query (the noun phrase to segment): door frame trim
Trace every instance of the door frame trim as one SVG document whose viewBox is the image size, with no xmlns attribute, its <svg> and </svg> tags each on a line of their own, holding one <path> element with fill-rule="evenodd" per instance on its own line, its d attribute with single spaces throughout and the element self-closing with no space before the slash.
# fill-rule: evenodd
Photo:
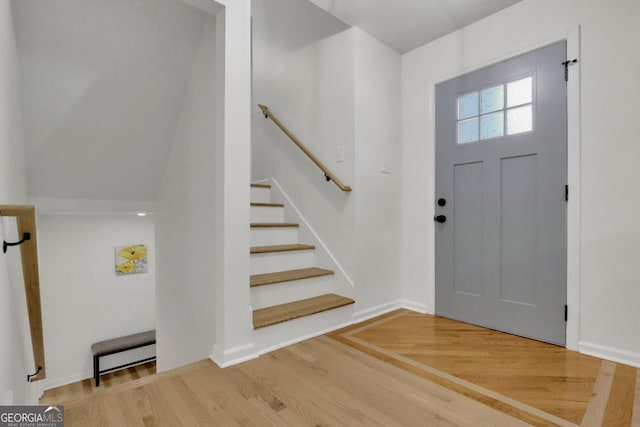
<svg viewBox="0 0 640 427">
<path fill-rule="evenodd" d="M 567 304 L 569 308 L 566 329 L 566 349 L 578 351 L 580 335 L 580 300 L 581 278 L 581 123 L 580 96 L 580 62 L 569 68 L 569 79 L 567 87 L 567 174 L 570 191 L 567 209 Z M 455 75 L 446 76 L 433 85 L 433 94 L 437 84 L 526 53 L 560 41 L 567 41 L 567 59 L 580 58 L 580 39 L 581 29 L 579 25 L 551 37 L 543 38 L 522 48 L 467 67 Z M 428 243 L 431 253 L 427 287 L 431 303 L 427 307 L 427 311 L 435 314 L 435 228 L 433 228 Z M 434 123 L 433 131 L 432 164 L 429 172 L 432 194 L 435 194 L 435 95 L 430 102 L 432 123 Z"/>
</svg>

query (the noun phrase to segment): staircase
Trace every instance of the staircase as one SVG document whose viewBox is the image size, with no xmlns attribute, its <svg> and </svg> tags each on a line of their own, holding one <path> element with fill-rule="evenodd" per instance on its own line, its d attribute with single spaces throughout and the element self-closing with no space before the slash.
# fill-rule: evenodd
<svg viewBox="0 0 640 427">
<path fill-rule="evenodd" d="M 272 203 L 272 190 L 270 184 L 251 184 L 251 276 L 250 280 L 251 292 L 251 304 L 253 312 L 253 325 L 256 330 L 325 312 L 353 304 L 354 300 L 332 292 L 335 288 L 335 270 L 324 268 L 332 265 L 318 266 L 317 248 L 315 244 L 307 244 L 298 242 L 300 224 L 293 222 L 285 222 L 285 203 Z M 309 323 L 310 329 L 331 328 L 332 323 L 329 317 L 321 323 Z M 306 334 L 314 332 L 298 328 Z M 344 316 L 335 318 L 341 320 Z"/>
</svg>

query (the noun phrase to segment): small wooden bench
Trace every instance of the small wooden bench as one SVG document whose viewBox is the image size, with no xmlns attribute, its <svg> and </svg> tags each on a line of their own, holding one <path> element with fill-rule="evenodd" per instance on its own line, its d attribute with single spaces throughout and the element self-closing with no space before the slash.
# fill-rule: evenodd
<svg viewBox="0 0 640 427">
<path fill-rule="evenodd" d="M 152 330 L 144 332 L 98 342 L 91 345 L 91 349 L 93 356 L 93 370 L 96 387 L 99 386 L 101 374 L 121 369 L 134 365 L 154 360 L 156 359 L 155 354 L 153 357 L 147 358 L 104 370 L 100 370 L 99 363 L 101 357 L 134 349 L 151 345 L 156 343 L 156 337 L 155 330 Z"/>
</svg>

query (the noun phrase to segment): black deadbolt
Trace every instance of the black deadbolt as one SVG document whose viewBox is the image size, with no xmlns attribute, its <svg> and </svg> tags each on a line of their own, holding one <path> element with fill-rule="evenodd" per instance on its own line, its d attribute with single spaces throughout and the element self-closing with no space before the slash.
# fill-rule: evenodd
<svg viewBox="0 0 640 427">
<path fill-rule="evenodd" d="M 447 202 L 446 201 L 444 198 L 439 198 L 437 202 L 438 206 L 443 207 L 445 206 Z"/>
<path fill-rule="evenodd" d="M 444 215 L 436 215 L 438 216 L 434 216 L 434 221 L 438 222 L 439 223 L 445 223 L 446 221 L 446 216 Z"/>
</svg>

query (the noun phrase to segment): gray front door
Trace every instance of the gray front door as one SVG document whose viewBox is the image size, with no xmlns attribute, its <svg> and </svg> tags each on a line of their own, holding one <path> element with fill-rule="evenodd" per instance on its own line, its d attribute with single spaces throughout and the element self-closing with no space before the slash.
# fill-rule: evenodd
<svg viewBox="0 0 640 427">
<path fill-rule="evenodd" d="M 436 130 L 435 221 L 435 242 L 436 314 L 442 316 L 560 345 L 565 343 L 566 267 L 566 196 L 567 170 L 566 85 L 562 63 L 566 58 L 566 42 L 560 42 L 439 84 L 436 88 Z"/>
</svg>

